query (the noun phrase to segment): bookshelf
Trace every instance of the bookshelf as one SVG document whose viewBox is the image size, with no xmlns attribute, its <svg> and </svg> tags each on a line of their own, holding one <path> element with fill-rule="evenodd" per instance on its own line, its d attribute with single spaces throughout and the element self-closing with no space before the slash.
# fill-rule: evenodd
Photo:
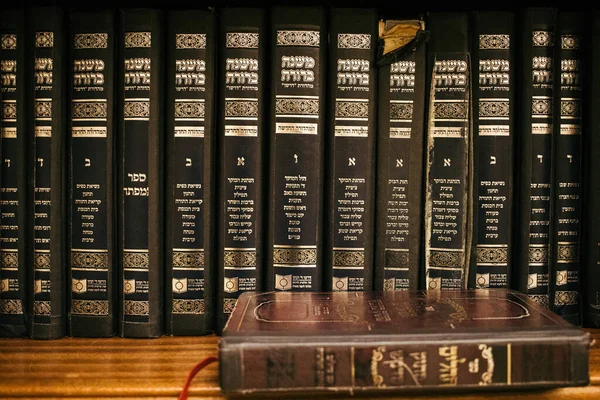
<svg viewBox="0 0 600 400">
<path fill-rule="evenodd" d="M 156 339 L 127 339 L 119 338 L 97 339 L 65 338 L 53 341 L 36 341 L 28 339 L 0 339 L 0 398 L 128 398 L 176 399 L 183 386 L 190 369 L 205 357 L 217 354 L 218 336 L 212 335 L 199 337 L 172 337 L 166 336 Z M 500 399 L 509 398 L 549 400 L 554 399 L 600 399 L 600 329 L 587 329 L 592 335 L 590 354 L 590 386 L 584 387 L 564 388 L 540 391 L 497 392 L 492 397 Z M 218 383 L 218 365 L 214 362 L 199 373 L 190 386 L 189 398 L 222 398 Z M 475 393 L 466 393 L 459 395 L 438 395 L 427 399 L 472 399 L 481 398 Z"/>
</svg>

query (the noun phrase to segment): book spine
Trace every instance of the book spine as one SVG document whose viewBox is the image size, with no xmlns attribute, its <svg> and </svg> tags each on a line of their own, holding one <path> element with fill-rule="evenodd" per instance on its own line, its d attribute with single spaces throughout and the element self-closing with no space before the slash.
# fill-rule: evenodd
<svg viewBox="0 0 600 400">
<path fill-rule="evenodd" d="M 56 8 L 38 8 L 30 13 L 29 42 L 34 44 L 28 62 L 33 65 L 33 102 L 30 106 L 33 116 L 31 128 L 34 146 L 32 164 L 34 181 L 33 196 L 34 209 L 33 262 L 33 272 L 29 282 L 29 289 L 32 293 L 30 303 L 30 337 L 37 339 L 55 339 L 66 335 L 66 288 L 64 284 L 66 276 L 66 201 L 65 168 L 66 164 L 65 149 L 65 117 L 63 113 L 66 108 L 65 78 L 65 42 L 63 34 L 63 12 Z"/>
<path fill-rule="evenodd" d="M 553 161 L 554 165 L 553 186 L 552 258 L 552 307 L 553 311 L 575 325 L 581 325 L 580 280 L 580 263 L 582 172 L 582 99 L 584 72 L 583 67 L 584 59 L 582 39 L 583 35 L 584 18 L 582 13 L 560 12 L 558 19 L 556 40 L 555 85 L 556 100 L 553 107 L 555 112 Z"/>
<path fill-rule="evenodd" d="M 510 268 L 513 249 L 512 243 L 513 217 L 513 183 L 515 100 L 515 68 L 514 59 L 516 40 L 514 14 L 507 12 L 479 12 L 474 15 L 473 60 L 472 71 L 478 71 L 478 76 L 474 75 L 473 84 L 473 103 L 474 111 L 473 148 L 473 241 L 470 273 L 470 287 L 485 288 L 509 288 L 511 280 Z"/>
<path fill-rule="evenodd" d="M 427 289 L 455 289 L 466 287 L 470 255 L 470 192 L 472 177 L 469 170 L 471 161 L 471 86 L 470 57 L 468 39 L 468 17 L 466 13 L 436 13 L 429 16 L 428 24 L 431 34 L 429 49 L 429 106 L 426 160 L 425 233 L 425 268 Z"/>
<path fill-rule="evenodd" d="M 213 127 L 215 47 L 214 16 L 211 11 L 173 11 L 168 14 L 167 49 L 167 129 L 166 228 L 166 256 L 167 274 L 165 294 L 166 330 L 169 335 L 197 335 L 210 333 L 213 328 L 213 285 L 214 255 L 213 210 L 214 206 L 213 189 L 214 184 Z"/>
<path fill-rule="evenodd" d="M 358 393 L 363 392 L 409 391 L 432 389 L 451 391 L 471 389 L 486 390 L 515 387 L 524 388 L 579 385 L 588 383 L 588 361 L 587 340 L 567 341 L 554 337 L 535 341 L 512 338 L 462 342 L 445 339 L 438 342 L 421 342 L 415 341 L 400 343 L 389 342 L 374 344 L 357 341 L 339 345 L 314 343 L 298 344 L 231 345 L 221 347 L 220 358 L 220 368 L 221 386 L 226 394 L 243 394 L 275 392 L 284 389 L 288 392 L 305 391 Z"/>
<path fill-rule="evenodd" d="M 217 287 L 218 292 L 217 315 L 217 331 L 221 332 L 231 313 L 241 293 L 262 288 L 263 242 L 263 193 L 265 180 L 262 175 L 266 172 L 264 156 L 266 140 L 265 131 L 265 58 L 268 39 L 265 11 L 260 9 L 232 9 L 223 9 L 221 19 L 219 69 L 219 84 L 221 88 L 219 96 L 219 155 L 220 161 L 218 186 L 219 194 L 217 219 L 219 224 L 218 265 L 219 276 Z"/>
<path fill-rule="evenodd" d="M 114 193 L 113 189 L 114 175 L 114 135 L 113 131 L 114 111 L 115 16 L 110 12 L 73 12 L 70 16 L 70 35 L 69 39 L 71 71 L 69 75 L 70 90 L 69 195 L 69 227 L 68 242 L 70 254 L 69 273 L 70 296 L 69 327 L 70 335 L 78 337 L 109 337 L 115 335 L 114 267 Z"/>
<path fill-rule="evenodd" d="M 375 268 L 375 282 L 374 286 L 376 290 L 402 290 L 419 288 L 420 270 L 422 255 L 423 218 L 422 211 L 423 148 L 425 99 L 425 46 L 421 45 L 400 60 L 379 69 L 379 79 L 378 106 L 379 118 L 377 142 L 377 188 Z"/>
<path fill-rule="evenodd" d="M 600 113 L 593 111 L 600 109 L 600 75 L 595 71 L 600 71 L 600 12 L 596 12 L 590 15 L 589 34 L 585 36 L 590 39 L 586 47 L 590 54 L 585 65 L 587 67 L 586 82 L 588 88 L 584 98 L 588 100 L 583 106 L 584 122 L 591 133 L 584 136 L 584 178 L 584 191 L 585 195 L 583 225 L 584 230 L 582 251 L 583 259 L 582 273 L 583 309 L 583 322 L 586 327 L 600 327 L 600 213 L 597 206 L 600 202 L 600 179 L 598 179 L 596 171 L 600 171 L 600 135 L 593 134 L 600 131 Z"/>
<path fill-rule="evenodd" d="M 324 150 L 325 74 L 325 57 L 327 46 L 327 32 L 325 28 L 325 11 L 319 7 L 279 7 L 272 11 L 272 29 L 271 44 L 273 84 L 271 94 L 270 180 L 269 187 L 267 263 L 266 290 L 321 291 L 323 261 L 322 257 L 323 155 Z"/>
<path fill-rule="evenodd" d="M 521 291 L 546 308 L 550 307 L 549 291 L 551 198 L 552 192 L 552 132 L 554 60 L 555 20 L 555 11 L 551 9 L 526 9 L 523 14 L 522 27 L 521 99 L 520 153 L 519 230 L 517 264 L 520 268 L 517 287 Z"/>
<path fill-rule="evenodd" d="M 330 13 L 329 33 L 331 41 L 328 64 L 328 116 L 328 133 L 326 139 L 327 156 L 325 186 L 325 198 L 326 228 L 324 232 L 324 286 L 327 290 L 340 291 L 371 291 L 373 280 L 374 235 L 376 100 L 377 82 L 376 54 L 377 50 L 377 12 L 372 9 L 333 8 Z"/>
<path fill-rule="evenodd" d="M 149 338 L 161 336 L 163 329 L 163 274 L 162 199 L 163 195 L 162 180 L 163 163 L 162 88 L 162 14 L 155 10 L 124 10 L 120 11 L 120 64 L 123 68 L 119 77 L 120 87 L 120 112 L 118 161 L 119 201 L 118 205 L 119 227 L 119 253 L 118 257 L 121 289 L 120 300 L 120 335 L 124 337 L 136 337 Z"/>
<path fill-rule="evenodd" d="M 29 191 L 31 184 L 31 171 L 28 165 L 29 156 L 30 136 L 28 130 L 27 107 L 30 101 L 26 87 L 31 83 L 31 79 L 27 79 L 27 72 L 31 69 L 25 64 L 29 45 L 26 36 L 24 10 L 4 10 L 0 16 L 0 52 L 2 95 L 1 129 L 1 172 L 0 205 L 1 209 L 0 224 L 0 336 L 17 337 L 27 335 L 27 314 L 28 270 L 30 263 L 30 242 L 32 224 L 28 223 L 32 210 Z"/>
</svg>

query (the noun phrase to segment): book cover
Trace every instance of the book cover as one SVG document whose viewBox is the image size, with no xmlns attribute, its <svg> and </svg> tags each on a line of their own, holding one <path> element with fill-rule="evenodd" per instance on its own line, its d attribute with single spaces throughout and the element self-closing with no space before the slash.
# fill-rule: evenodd
<svg viewBox="0 0 600 400">
<path fill-rule="evenodd" d="M 28 43 L 32 44 L 32 50 L 28 55 L 27 62 L 33 65 L 32 88 L 33 103 L 29 104 L 28 115 L 33 124 L 29 129 L 33 141 L 33 157 L 29 163 L 33 170 L 33 197 L 34 211 L 33 218 L 28 219 L 34 224 L 33 235 L 33 263 L 28 285 L 30 295 L 29 306 L 29 335 L 35 339 L 56 339 L 65 335 L 67 326 L 66 298 L 68 293 L 65 285 L 67 269 L 66 236 L 67 195 L 66 186 L 66 144 L 67 140 L 66 123 L 67 96 L 66 69 L 65 28 L 63 12 L 57 8 L 34 8 L 29 12 Z"/>
<path fill-rule="evenodd" d="M 160 336 L 163 332 L 164 259 L 163 254 L 163 145 L 163 83 L 162 79 L 163 53 L 163 19 L 161 11 L 149 9 L 120 9 L 119 64 L 119 117 L 118 154 L 118 256 L 120 292 L 119 297 L 119 334 L 124 337 L 152 338 Z"/>
<path fill-rule="evenodd" d="M 324 255 L 324 288 L 336 291 L 372 291 L 373 276 L 375 205 L 375 155 L 377 76 L 376 58 L 378 18 L 375 9 L 332 8 L 329 14 L 329 28 L 330 42 L 328 65 L 328 130 L 326 136 L 326 171 L 324 195 L 325 202 Z"/>
<path fill-rule="evenodd" d="M 271 290 L 313 291 L 321 289 L 323 269 L 322 249 L 323 241 L 323 199 L 325 116 L 326 60 L 327 43 L 326 12 L 322 7 L 275 7 L 271 14 L 271 48 L 272 76 L 270 114 L 270 175 L 268 197 L 266 272 L 265 287 Z"/>
<path fill-rule="evenodd" d="M 114 14 L 109 11 L 93 12 L 77 11 L 69 15 L 70 31 L 68 45 L 70 49 L 69 65 L 70 98 L 68 156 L 69 197 L 68 202 L 68 243 L 70 260 L 68 273 L 69 297 L 69 334 L 76 337 L 110 337 L 116 333 L 115 276 L 115 195 L 113 187 L 116 175 L 114 134 L 115 58 L 116 28 Z"/>
<path fill-rule="evenodd" d="M 423 275 L 421 271 L 423 246 L 423 151 L 425 100 L 425 64 L 426 46 L 422 44 L 388 64 L 379 67 L 378 115 L 377 142 L 376 228 L 375 247 L 375 290 L 402 290 L 419 288 Z M 414 20 L 388 20 L 380 22 L 380 39 L 383 34 L 391 33 L 407 24 L 417 24 L 421 32 L 425 31 L 424 21 Z"/>
<path fill-rule="evenodd" d="M 429 92 L 428 102 L 429 106 L 427 124 L 424 226 L 425 236 L 425 263 L 426 289 L 456 289 L 466 287 L 470 262 L 472 195 L 472 162 L 471 69 L 469 46 L 469 24 L 468 13 L 431 13 L 427 19 L 427 26 L 430 33 L 428 48 L 428 82 L 426 87 Z"/>
<path fill-rule="evenodd" d="M 540 306 L 523 294 L 502 289 L 475 290 L 297 293 L 272 292 L 242 295 L 219 344 L 220 386 L 227 395 L 299 392 L 362 394 L 470 390 L 489 391 L 513 388 L 540 388 L 585 385 L 589 382 L 588 362 L 590 335 Z"/>
<path fill-rule="evenodd" d="M 28 72 L 32 70 L 33 66 L 28 65 L 26 55 L 30 46 L 26 33 L 26 23 L 25 12 L 21 10 L 3 10 L 0 16 L 0 64 L 2 100 L 1 129 L 0 202 L 2 212 L 0 218 L 0 336 L 18 337 L 27 335 L 27 313 L 29 309 L 27 294 L 29 292 L 28 269 L 31 264 L 32 247 L 31 242 L 33 224 L 28 222 L 34 210 L 30 191 L 33 187 L 32 172 L 29 163 L 32 138 L 28 129 L 27 107 L 31 100 L 27 89 L 32 80 Z"/>
<path fill-rule="evenodd" d="M 556 10 L 549 8 L 527 9 L 521 14 L 521 48 L 520 77 L 521 81 L 519 141 L 518 147 L 519 173 L 517 243 L 515 263 L 518 267 L 516 288 L 547 308 L 551 307 L 550 298 L 550 256 L 552 197 L 552 154 L 553 120 L 555 36 Z"/>
<path fill-rule="evenodd" d="M 517 44 L 515 15 L 510 12 L 476 12 L 473 16 L 472 66 L 473 76 L 473 238 L 469 287 L 486 288 L 510 287 L 513 246 L 513 204 L 514 182 L 515 103 L 516 72 L 515 57 Z"/>
<path fill-rule="evenodd" d="M 226 8 L 221 11 L 219 42 L 219 114 L 219 159 L 218 187 L 219 195 L 217 210 L 218 240 L 217 321 L 217 332 L 221 332 L 241 293 L 262 288 L 264 255 L 264 200 L 268 173 L 265 146 L 268 142 L 266 130 L 267 115 L 265 81 L 269 67 L 266 57 L 269 42 L 266 10 L 251 8 Z"/>
<path fill-rule="evenodd" d="M 213 12 L 198 10 L 170 11 L 167 16 L 167 72 L 166 79 L 167 97 L 165 114 L 167 123 L 166 142 L 166 228 L 166 267 L 165 292 L 166 332 L 173 335 L 195 335 L 211 333 L 214 325 L 213 297 L 215 292 L 213 277 L 215 272 L 214 241 L 214 198 L 213 193 L 215 169 L 213 127 L 215 55 L 215 20 Z"/>
</svg>

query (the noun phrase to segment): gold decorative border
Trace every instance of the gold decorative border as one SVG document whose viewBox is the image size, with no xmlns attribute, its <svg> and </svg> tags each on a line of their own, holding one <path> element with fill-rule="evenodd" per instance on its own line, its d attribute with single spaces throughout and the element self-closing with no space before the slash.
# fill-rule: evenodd
<svg viewBox="0 0 600 400">
<path fill-rule="evenodd" d="M 483 34 L 479 36 L 479 49 L 488 50 L 499 50 L 510 49 L 510 35 L 500 34 Z"/>
<path fill-rule="evenodd" d="M 413 103 L 397 103 L 393 102 L 395 103 L 390 103 L 390 119 L 402 119 L 411 120 L 413 115 Z"/>
<path fill-rule="evenodd" d="M 1 36 L 0 41 L 0 48 L 3 50 L 16 50 L 17 48 L 17 35 L 15 34 L 5 34 Z"/>
<path fill-rule="evenodd" d="M 549 300 L 549 296 L 546 294 L 528 294 L 528 297 L 543 307 L 547 309 L 549 309 L 550 305 Z"/>
<path fill-rule="evenodd" d="M 557 248 L 557 258 L 558 262 L 574 263 L 579 261 L 579 243 L 558 243 Z"/>
<path fill-rule="evenodd" d="M 561 36 L 561 49 L 566 50 L 579 50 L 580 48 L 581 37 L 579 35 L 565 34 Z"/>
<path fill-rule="evenodd" d="M 1 251 L 0 249 L 0 268 L 18 268 L 19 264 L 19 253 L 15 251 L 13 252 Z"/>
<path fill-rule="evenodd" d="M 273 264 L 290 264 L 309 265 L 313 265 L 317 263 L 317 249 L 315 248 L 304 249 L 292 248 L 273 248 Z"/>
<path fill-rule="evenodd" d="M 338 48 L 343 49 L 354 49 L 367 50 L 371 48 L 371 34 L 345 34 L 341 33 L 337 35 L 338 44 Z"/>
<path fill-rule="evenodd" d="M 304 99 L 292 98 L 290 99 L 276 99 L 276 103 L 275 105 L 276 111 L 276 115 L 284 115 L 288 114 L 303 115 L 319 115 L 319 99 Z"/>
<path fill-rule="evenodd" d="M 23 314 L 23 306 L 21 300 L 13 299 L 0 299 L 0 314 L 13 315 L 19 315 Z"/>
<path fill-rule="evenodd" d="M 49 253 L 34 253 L 34 259 L 33 261 L 34 269 L 47 269 L 51 267 L 51 254 Z"/>
<path fill-rule="evenodd" d="M 123 308 L 124 311 L 124 315 L 133 316 L 149 316 L 150 312 L 149 303 L 148 301 L 141 301 L 125 300 Z"/>
<path fill-rule="evenodd" d="M 547 264 L 549 261 L 549 245 L 530 245 L 528 249 L 528 264 Z"/>
<path fill-rule="evenodd" d="M 256 267 L 257 263 L 257 255 L 256 251 L 238 251 L 224 250 L 224 267 Z"/>
<path fill-rule="evenodd" d="M 149 256 L 148 252 L 133 252 L 123 251 L 123 268 L 149 269 Z"/>
<path fill-rule="evenodd" d="M 206 34 L 176 34 L 176 49 L 206 49 Z"/>
<path fill-rule="evenodd" d="M 89 315 L 104 316 L 109 315 L 109 302 L 106 300 L 71 300 L 71 313 L 78 315 Z"/>
<path fill-rule="evenodd" d="M 109 256 L 107 252 L 85 252 L 75 251 L 71 250 L 71 267 L 80 268 L 91 268 L 95 269 L 102 268 L 108 268 L 109 264 Z"/>
<path fill-rule="evenodd" d="M 559 306 L 575 305 L 579 303 L 579 293 L 576 291 L 556 291 L 554 298 L 554 305 Z"/>
<path fill-rule="evenodd" d="M 340 267 L 365 267 L 365 252 L 362 250 L 337 250 L 333 249 L 333 265 Z"/>
<path fill-rule="evenodd" d="M 202 299 L 173 299 L 173 303 L 172 310 L 173 314 L 177 314 L 198 315 L 205 313 L 205 301 Z"/>
<path fill-rule="evenodd" d="M 301 46 L 318 47 L 320 44 L 320 31 L 298 30 L 277 30 L 276 46 Z"/>
<path fill-rule="evenodd" d="M 369 105 L 368 101 L 335 101 L 335 118 L 369 118 Z"/>
<path fill-rule="evenodd" d="M 228 314 L 232 313 L 235 306 L 237 302 L 237 299 L 231 298 L 225 298 L 223 302 L 223 313 Z"/>
<path fill-rule="evenodd" d="M 259 33 L 245 33 L 227 32 L 226 35 L 226 48 L 237 48 L 258 49 L 259 45 Z"/>
<path fill-rule="evenodd" d="M 444 251 L 430 250 L 429 259 L 429 267 L 434 267 L 463 268 L 465 263 L 464 254 L 463 250 L 449 251 Z"/>
<path fill-rule="evenodd" d="M 88 49 L 103 48 L 107 48 L 108 37 L 108 33 L 85 33 L 83 34 L 75 34 L 73 44 L 75 49 Z"/>
<path fill-rule="evenodd" d="M 173 267 L 184 268 L 201 268 L 205 266 L 205 262 L 204 251 L 201 250 L 197 251 L 176 251 L 174 250 L 172 254 L 172 263 Z"/>
<path fill-rule="evenodd" d="M 147 48 L 151 47 L 151 32 L 125 32 L 124 43 L 125 48 Z"/>
<path fill-rule="evenodd" d="M 33 308 L 33 314 L 37 316 L 51 316 L 51 302 L 49 301 L 34 301 Z"/>
<path fill-rule="evenodd" d="M 36 32 L 35 37 L 35 46 L 38 48 L 49 48 L 53 47 L 54 43 L 54 32 Z"/>
<path fill-rule="evenodd" d="M 553 46 L 554 42 L 554 36 L 553 32 L 540 30 L 534 30 L 532 33 L 532 41 L 534 47 L 549 47 Z"/>
<path fill-rule="evenodd" d="M 502 264 L 506 265 L 508 262 L 508 247 L 489 246 L 483 245 L 477 245 L 476 256 L 476 260 L 477 264 Z"/>
</svg>

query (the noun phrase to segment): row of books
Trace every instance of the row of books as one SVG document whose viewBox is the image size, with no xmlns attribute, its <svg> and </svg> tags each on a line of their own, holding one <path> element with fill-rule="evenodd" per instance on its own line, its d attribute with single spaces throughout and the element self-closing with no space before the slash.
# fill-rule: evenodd
<svg viewBox="0 0 600 400">
<path fill-rule="evenodd" d="M 590 325 L 600 322 L 595 311 L 600 282 L 589 274 L 587 293 L 581 290 L 582 265 L 597 265 L 593 247 L 582 257 L 582 239 L 599 244 L 593 221 L 586 236 L 582 236 L 582 133 L 592 131 L 582 123 L 586 111 L 584 83 L 594 81 L 582 55 L 595 55 L 593 45 L 583 52 L 583 16 L 549 9 L 529 9 L 522 12 L 432 13 L 425 20 L 380 20 L 375 9 L 279 7 L 161 12 L 147 9 L 93 12 L 49 8 L 3 11 L 1 18 L 2 163 L 0 180 L 0 331 L 3 335 L 54 338 L 65 335 L 146 337 L 206 334 L 223 328 L 241 292 L 260 290 L 348 291 L 514 287 L 576 324 L 580 325 L 584 293 Z M 588 188 L 595 190 L 593 175 Z"/>
</svg>

